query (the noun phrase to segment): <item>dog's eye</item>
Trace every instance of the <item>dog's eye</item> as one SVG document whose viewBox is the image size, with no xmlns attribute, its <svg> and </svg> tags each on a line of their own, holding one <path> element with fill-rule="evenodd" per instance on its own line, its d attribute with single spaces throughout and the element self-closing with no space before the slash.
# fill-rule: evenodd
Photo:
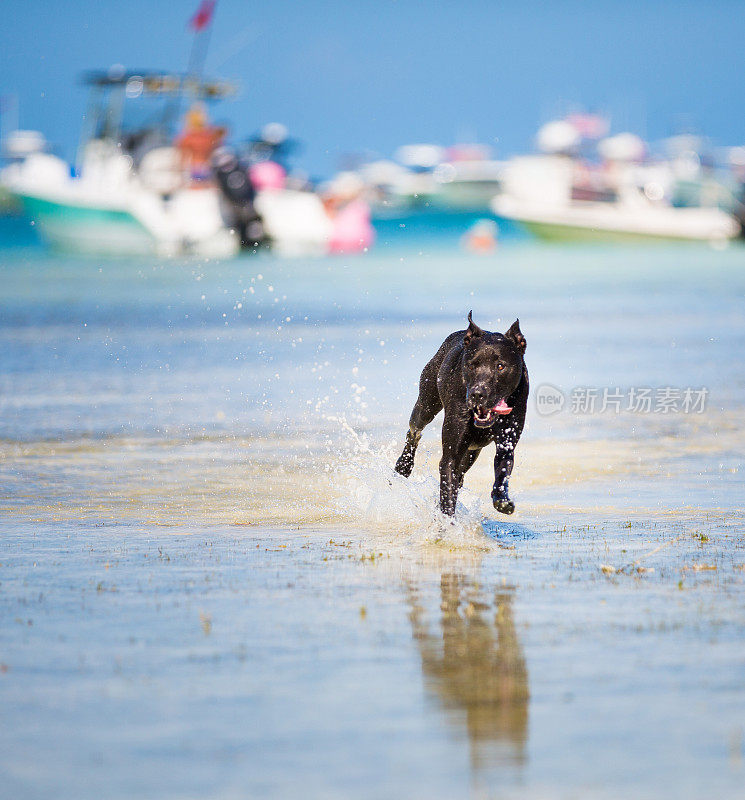
<svg viewBox="0 0 745 800">
<path fill-rule="evenodd" d="M 501 362 L 500 361 L 497 365 L 497 371 L 500 372 L 501 372 L 505 369 L 505 365 Z"/>
</svg>

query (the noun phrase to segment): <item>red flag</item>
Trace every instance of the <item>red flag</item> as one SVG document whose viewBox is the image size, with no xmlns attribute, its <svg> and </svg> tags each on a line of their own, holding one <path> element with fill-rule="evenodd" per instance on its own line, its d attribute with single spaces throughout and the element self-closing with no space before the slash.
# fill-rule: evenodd
<svg viewBox="0 0 745 800">
<path fill-rule="evenodd" d="M 196 32 L 202 31 L 205 28 L 210 24 L 214 11 L 216 0 L 203 0 L 196 13 L 191 19 L 189 23 L 190 27 Z"/>
</svg>

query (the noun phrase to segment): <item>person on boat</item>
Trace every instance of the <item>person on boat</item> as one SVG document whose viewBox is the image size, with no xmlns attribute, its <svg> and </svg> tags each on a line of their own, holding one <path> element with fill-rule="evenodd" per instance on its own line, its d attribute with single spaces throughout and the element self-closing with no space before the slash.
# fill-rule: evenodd
<svg viewBox="0 0 745 800">
<path fill-rule="evenodd" d="M 229 225 L 236 230 L 240 239 L 241 247 L 245 249 L 254 249 L 266 241 L 261 218 L 254 204 L 257 189 L 252 180 L 246 164 L 238 157 L 235 151 L 225 146 L 218 147 L 212 157 L 212 167 L 222 200 L 221 206 L 224 217 Z"/>
<path fill-rule="evenodd" d="M 210 125 L 205 108 L 201 103 L 195 103 L 187 113 L 183 132 L 177 137 L 175 144 L 180 154 L 183 169 L 188 172 L 191 183 L 195 186 L 202 186 L 209 182 L 211 178 L 210 160 L 213 152 L 223 141 L 227 132 L 224 127 Z"/>
</svg>

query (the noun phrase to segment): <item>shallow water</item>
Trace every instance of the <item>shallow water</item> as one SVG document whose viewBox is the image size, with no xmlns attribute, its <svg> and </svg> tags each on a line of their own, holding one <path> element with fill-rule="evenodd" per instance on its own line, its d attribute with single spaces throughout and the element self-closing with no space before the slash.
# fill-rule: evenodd
<svg viewBox="0 0 745 800">
<path fill-rule="evenodd" d="M 516 242 L 485 258 L 452 253 L 383 251 L 365 258 L 282 261 L 266 257 L 222 263 L 115 262 L 47 257 L 42 250 L 8 249 L 0 260 L 0 607 L 0 768 L 14 797 L 226 797 L 299 795 L 313 797 L 739 797 L 744 777 L 745 695 L 745 539 L 743 532 L 745 249 L 695 247 L 635 249 L 551 248 Z M 454 525 L 436 513 L 439 419 L 426 431 L 411 480 L 393 474 L 422 365 L 471 308 L 479 325 L 502 331 L 518 316 L 527 339 L 532 399 L 511 485 L 518 513 L 500 518 L 489 505 L 491 457 L 484 454 L 467 477 Z M 631 389 L 707 390 L 703 413 L 627 411 Z M 572 409 L 572 389 L 620 390 L 621 409 L 590 413 Z M 565 396 L 564 410 L 544 417 L 536 406 L 537 390 L 548 383 Z"/>
</svg>

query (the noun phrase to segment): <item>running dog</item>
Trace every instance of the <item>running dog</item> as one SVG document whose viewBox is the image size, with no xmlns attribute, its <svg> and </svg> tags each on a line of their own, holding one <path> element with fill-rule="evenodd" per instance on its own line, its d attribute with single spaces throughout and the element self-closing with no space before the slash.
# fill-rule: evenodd
<svg viewBox="0 0 745 800">
<path fill-rule="evenodd" d="M 440 507 L 443 514 L 454 515 L 458 493 L 466 473 L 476 460 L 482 448 L 493 441 L 497 447 L 494 463 L 495 479 L 491 495 L 495 510 L 511 515 L 516 507 L 508 495 L 508 482 L 514 464 L 514 451 L 524 426 L 529 388 L 528 372 L 523 359 L 527 343 L 517 319 L 505 334 L 484 331 L 474 323 L 469 311 L 467 329 L 453 333 L 447 337 L 435 355 L 424 368 L 420 377 L 419 394 L 411 415 L 404 449 L 395 466 L 395 471 L 407 478 L 412 472 L 416 450 L 423 430 L 443 408 L 442 457 L 440 464 Z"/>
</svg>

